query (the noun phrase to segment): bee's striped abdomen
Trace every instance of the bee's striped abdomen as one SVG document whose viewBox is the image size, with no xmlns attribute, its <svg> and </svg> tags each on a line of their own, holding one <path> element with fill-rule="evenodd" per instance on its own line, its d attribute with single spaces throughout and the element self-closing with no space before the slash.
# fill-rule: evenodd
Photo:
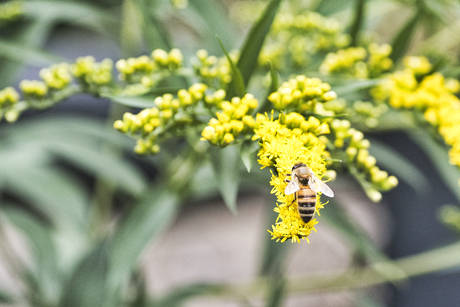
<svg viewBox="0 0 460 307">
<path fill-rule="evenodd" d="M 313 218 L 315 214 L 316 202 L 316 193 L 312 190 L 308 186 L 300 186 L 300 188 L 297 192 L 298 211 L 301 218 L 306 224 Z"/>
</svg>

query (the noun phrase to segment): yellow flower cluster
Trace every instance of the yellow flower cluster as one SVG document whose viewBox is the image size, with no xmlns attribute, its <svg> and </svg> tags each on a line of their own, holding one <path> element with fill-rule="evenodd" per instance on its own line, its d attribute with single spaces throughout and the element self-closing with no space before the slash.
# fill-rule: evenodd
<svg viewBox="0 0 460 307">
<path fill-rule="evenodd" d="M 286 187 L 285 175 L 291 173 L 292 166 L 299 161 L 307 164 L 318 178 L 322 178 L 326 170 L 326 165 L 325 158 L 330 156 L 325 146 L 313 132 L 304 132 L 297 128 L 291 129 L 292 125 L 297 126 L 300 121 L 300 126 L 305 126 L 311 123 L 318 128 L 328 124 L 320 123 L 318 119 L 311 117 L 307 120 L 298 114 L 291 113 L 286 115 L 286 124 L 281 124 L 279 119 L 275 120 L 266 116 L 259 115 L 257 121 L 257 126 L 253 139 L 258 141 L 260 146 L 259 157 L 259 163 L 264 167 L 272 167 L 276 169 L 276 174 L 272 173 L 272 178 L 270 183 L 273 187 L 272 192 L 278 197 L 277 205 L 274 211 L 278 213 L 278 217 L 270 232 L 273 239 L 283 242 L 289 239 L 293 242 L 300 242 L 300 238 L 308 241 L 308 237 L 311 231 L 315 231 L 314 226 L 318 221 L 314 219 L 307 223 L 303 222 L 298 213 L 297 204 L 294 200 L 295 194 L 285 195 L 284 191 Z M 317 195 L 317 202 L 315 211 L 319 216 L 319 212 L 323 205 Z M 326 133 L 330 130 L 323 128 L 315 131 L 318 133 Z"/>
<path fill-rule="evenodd" d="M 12 122 L 13 121 L 17 118 L 17 113 L 19 113 L 15 111 L 14 107 L 17 103 L 18 102 L 20 97 L 18 92 L 12 87 L 8 87 L 0 91 L 0 118 L 5 117 L 8 121 Z"/>
<path fill-rule="evenodd" d="M 39 100 L 44 98 L 48 93 L 48 87 L 45 82 L 36 80 L 22 80 L 19 85 L 20 89 L 21 89 L 22 93 L 26 100 Z"/>
<path fill-rule="evenodd" d="M 427 74 L 431 71 L 432 67 L 426 58 L 422 57 L 411 57 L 404 60 L 405 69 L 395 73 L 382 85 L 373 91 L 374 97 L 379 99 L 384 98 L 389 94 L 389 105 L 395 108 L 416 109 L 423 112 L 425 120 L 435 127 L 444 139 L 447 145 L 451 146 L 449 153 L 450 163 L 456 165 L 460 166 L 460 101 L 455 94 L 459 92 L 460 88 L 459 81 L 452 79 L 447 79 L 440 73 Z"/>
<path fill-rule="evenodd" d="M 0 108 L 8 107 L 17 103 L 20 97 L 16 90 L 12 87 L 8 87 L 0 91 Z"/>
<path fill-rule="evenodd" d="M 211 118 L 207 127 L 205 127 L 202 133 L 202 140 L 207 140 L 211 142 L 211 144 L 225 147 L 241 135 L 249 133 L 253 134 L 253 131 L 255 120 L 250 114 L 258 105 L 258 101 L 251 94 L 247 94 L 242 98 L 236 97 L 232 98 L 231 102 L 227 101 L 224 101 L 220 103 L 221 112 L 216 112 L 217 118 Z"/>
<path fill-rule="evenodd" d="M 22 5 L 20 1 L 10 1 L 0 5 L 0 25 L 13 21 L 17 19 L 23 14 Z"/>
<path fill-rule="evenodd" d="M 7 116 L 11 120 L 15 120 L 21 113 L 29 108 L 42 109 L 48 108 L 77 92 L 89 93 L 95 95 L 100 95 L 105 93 L 121 95 L 126 94 L 142 95 L 154 85 L 181 67 L 183 63 L 183 55 L 179 49 L 172 49 L 169 53 L 160 49 L 152 51 L 151 57 L 144 56 L 134 59 L 121 60 L 116 63 L 120 73 L 120 78 L 129 83 L 141 82 L 136 84 L 128 84 L 120 89 L 113 81 L 113 61 L 107 58 L 98 63 L 93 56 L 79 57 L 73 64 L 63 63 L 55 64 L 47 68 L 41 69 L 39 73 L 41 80 L 22 80 L 19 85 L 24 100 L 14 104 L 0 102 L 0 115 L 15 113 L 15 116 Z M 210 100 L 210 104 L 218 98 L 214 97 Z M 8 102 L 7 97 L 3 101 Z M 72 82 L 75 77 L 75 83 Z"/>
<path fill-rule="evenodd" d="M 47 97 L 51 93 L 56 93 L 62 90 L 67 88 L 71 83 L 73 79 L 70 70 L 68 63 L 61 63 L 53 65 L 48 68 L 41 69 L 39 75 L 43 81 L 35 80 L 22 80 L 19 86 L 25 99 L 31 103 L 33 103 L 38 106 L 43 99 Z"/>
<path fill-rule="evenodd" d="M 329 84 L 323 82 L 317 78 L 308 78 L 302 74 L 283 83 L 277 91 L 270 94 L 268 98 L 273 104 L 276 109 L 281 110 L 296 111 L 301 113 L 307 111 L 316 112 L 320 106 L 316 103 L 321 102 L 326 102 L 338 98 L 334 91 L 330 91 L 331 88 Z"/>
<path fill-rule="evenodd" d="M 203 49 L 197 50 L 196 56 L 198 61 L 194 61 L 193 65 L 196 75 L 202 79 L 200 81 L 212 88 L 220 89 L 221 88 L 226 88 L 228 84 L 232 81 L 232 70 L 229 63 L 227 58 L 225 56 L 219 58 L 215 56 L 209 56 L 208 52 Z M 238 59 L 239 55 L 236 51 L 232 51 L 229 55 L 233 62 L 236 63 Z"/>
<path fill-rule="evenodd" d="M 285 6 L 281 13 L 277 14 L 272 26 L 268 41 L 266 45 L 262 50 L 259 59 L 260 65 L 266 65 L 268 61 L 278 70 L 285 68 L 288 62 L 292 62 L 293 66 L 298 68 L 303 67 L 309 63 L 310 59 L 310 55 L 323 51 L 346 47 L 349 43 L 349 36 L 342 32 L 342 27 L 336 19 L 324 17 L 316 12 L 306 11 L 295 11 L 289 6 Z"/>
<path fill-rule="evenodd" d="M 80 84 L 91 91 L 96 90 L 99 86 L 107 84 L 112 81 L 113 60 L 107 58 L 102 60 L 101 62 L 96 62 L 95 58 L 91 56 L 86 56 L 77 58 L 74 64 L 72 64 L 70 68 L 73 75 L 76 77 Z"/>
<path fill-rule="evenodd" d="M 345 154 L 342 160 L 350 169 L 350 170 L 360 182 L 369 198 L 376 203 L 381 200 L 382 196 L 379 191 L 387 191 L 397 186 L 399 180 L 394 176 L 389 176 L 387 172 L 380 169 L 376 164 L 376 158 L 370 155 L 367 149 L 370 145 L 370 142 L 364 138 L 364 134 L 351 127 L 351 123 L 347 120 L 334 119 L 331 123 L 330 126 L 334 140 L 333 144 L 336 149 L 344 150 Z"/>
<path fill-rule="evenodd" d="M 150 57 L 145 55 L 135 58 L 122 59 L 116 62 L 116 67 L 120 73 L 118 78 L 121 80 L 130 83 L 141 83 L 145 86 L 150 87 L 156 84 L 157 78 L 151 75 L 152 73 L 164 70 L 169 71 L 174 71 L 183 66 L 183 57 L 182 52 L 178 49 L 174 47 L 169 53 L 161 49 L 157 49 L 152 52 Z"/>
<path fill-rule="evenodd" d="M 139 154 L 155 154 L 159 152 L 160 148 L 158 140 L 166 132 L 177 131 L 185 125 L 193 121 L 192 115 L 184 112 L 187 108 L 194 106 L 199 101 L 205 98 L 206 85 L 198 83 L 191 86 L 188 90 L 182 89 L 177 93 L 177 98 L 170 94 L 166 94 L 158 97 L 154 100 L 156 107 L 144 109 L 139 113 L 135 115 L 129 112 L 125 113 L 122 120 L 117 120 L 114 124 L 114 128 L 124 133 L 137 137 L 138 141 L 134 151 Z"/>
<path fill-rule="evenodd" d="M 324 104 L 324 109 L 327 111 L 331 111 L 335 114 L 346 113 L 350 119 L 354 123 L 359 123 L 364 125 L 370 128 L 374 128 L 378 126 L 381 116 L 387 112 L 389 108 L 387 104 L 381 102 L 367 101 L 363 101 L 359 100 L 352 103 L 350 108 L 346 100 L 342 98 L 340 98 L 328 102 Z"/>
<path fill-rule="evenodd" d="M 379 76 L 384 72 L 388 71 L 393 65 L 392 61 L 389 57 L 391 53 L 391 46 L 387 44 L 378 45 L 374 43 L 369 45 L 367 50 L 362 47 L 351 47 L 337 51 L 337 52 L 328 54 L 320 67 L 320 72 L 327 74 L 337 74 L 348 75 L 360 78 L 374 78 Z"/>
<path fill-rule="evenodd" d="M 72 76 L 69 70 L 69 65 L 66 63 L 62 63 L 56 64 L 48 68 L 41 69 L 39 74 L 42 79 L 49 88 L 55 90 L 59 90 L 64 88 L 70 84 L 72 80 Z"/>
</svg>

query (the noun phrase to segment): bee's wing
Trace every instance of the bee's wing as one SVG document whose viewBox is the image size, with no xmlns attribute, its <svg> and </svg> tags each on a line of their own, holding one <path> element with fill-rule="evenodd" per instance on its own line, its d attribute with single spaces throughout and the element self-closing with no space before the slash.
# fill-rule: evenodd
<svg viewBox="0 0 460 307">
<path fill-rule="evenodd" d="M 310 188 L 315 192 L 320 192 L 325 195 L 329 197 L 334 197 L 334 193 L 333 192 L 327 184 L 323 182 L 318 178 L 313 175 L 311 175 L 311 177 L 309 181 Z"/>
<path fill-rule="evenodd" d="M 286 187 L 284 192 L 286 196 L 294 193 L 300 189 L 298 182 L 298 180 L 296 176 L 294 175 L 292 179 Z"/>
</svg>

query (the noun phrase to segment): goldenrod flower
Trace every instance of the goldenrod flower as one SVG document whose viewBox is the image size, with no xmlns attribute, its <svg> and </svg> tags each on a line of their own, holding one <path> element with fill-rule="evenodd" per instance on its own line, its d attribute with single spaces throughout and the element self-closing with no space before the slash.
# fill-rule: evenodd
<svg viewBox="0 0 460 307">
<path fill-rule="evenodd" d="M 248 114 L 256 108 L 259 102 L 250 94 L 246 94 L 243 98 L 235 97 L 230 101 L 221 101 L 220 106 L 221 112 L 216 113 L 217 118 L 212 118 L 202 132 L 203 140 L 208 140 L 214 145 L 224 147 L 231 143 L 242 134 L 250 133 L 252 136 L 255 121 L 253 117 Z"/>
<path fill-rule="evenodd" d="M 388 71 L 393 65 L 392 61 L 389 57 L 392 51 L 391 46 L 386 44 L 382 45 L 378 45 L 374 43 L 369 45 L 367 49 L 360 47 L 351 47 L 339 50 L 334 53 L 328 53 L 320 67 L 320 72 L 327 74 L 339 74 L 348 75 L 361 78 L 374 78 L 379 76 L 384 72 Z"/>
<path fill-rule="evenodd" d="M 279 120 L 267 117 L 266 115 L 265 119 L 259 119 L 258 127 L 255 131 L 254 140 L 258 140 L 260 145 L 259 158 L 259 162 L 263 167 L 272 167 L 276 170 L 276 174 L 272 172 L 272 178 L 270 183 L 273 187 L 271 192 L 277 196 L 278 200 L 275 210 L 278 214 L 276 222 L 269 231 L 272 235 L 272 239 L 283 242 L 289 239 L 293 242 L 300 242 L 300 238 L 308 241 L 308 237 L 311 231 L 315 231 L 314 226 L 317 223 L 316 218 L 307 223 L 303 222 L 298 213 L 297 204 L 294 200 L 294 195 L 285 195 L 284 191 L 286 187 L 285 175 L 290 173 L 292 167 L 295 163 L 300 161 L 308 165 L 317 177 L 321 178 L 326 171 L 326 166 L 325 157 L 330 156 L 324 145 L 315 137 L 313 142 L 304 142 L 304 136 L 311 133 L 302 131 L 297 134 L 296 128 L 291 129 L 286 125 L 281 124 Z M 317 195 L 316 213 L 319 215 L 319 210 L 324 206 Z"/>
<path fill-rule="evenodd" d="M 455 165 L 460 166 L 460 101 L 454 94 L 459 91 L 460 85 L 457 80 L 449 79 L 446 80 L 441 73 L 434 73 L 427 76 L 432 67 L 426 58 L 422 57 L 409 57 L 404 60 L 406 68 L 402 71 L 397 72 L 390 76 L 386 83 L 382 85 L 372 93 L 380 99 L 385 98 L 383 94 L 384 90 L 389 93 L 389 103 L 392 107 L 418 110 L 422 112 L 426 121 L 438 129 L 439 134 L 444 138 L 446 144 L 451 146 L 449 153 L 450 163 Z"/>
</svg>

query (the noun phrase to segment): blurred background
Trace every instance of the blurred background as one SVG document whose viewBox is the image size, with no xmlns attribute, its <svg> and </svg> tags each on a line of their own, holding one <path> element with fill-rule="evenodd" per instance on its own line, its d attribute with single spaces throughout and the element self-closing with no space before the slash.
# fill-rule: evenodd
<svg viewBox="0 0 460 307">
<path fill-rule="evenodd" d="M 426 151 L 429 144 L 414 134 L 395 129 L 370 130 L 365 132 L 372 144 L 370 151 L 389 172 L 396 167 L 395 160 L 411 162 L 407 172 L 416 177 L 411 183 L 401 178 L 398 188 L 384 194 L 381 203 L 372 203 L 352 177 L 340 174 L 330 185 L 337 196 L 325 206 L 308 244 L 275 243 L 267 232 L 277 217 L 273 210 L 276 200 L 269 188 L 270 173 L 255 166 L 249 174 L 241 162 L 237 163 L 240 173 L 237 214 L 230 212 L 220 196 L 210 162 L 204 161 L 191 173 L 179 203 L 164 186 L 165 177 L 172 172 L 163 165 L 182 165 L 186 159 L 183 142 L 172 141 L 165 145 L 160 156 L 140 157 L 132 152 L 135 141 L 115 131 L 111 126 L 128 108 L 114 105 L 109 99 L 80 93 L 65 100 L 48 110 L 25 112 L 16 123 L 0 123 L 0 306 L 341 306 L 455 306 L 460 300 L 460 274 L 457 268 L 414 277 L 404 281 L 354 289 L 327 286 L 306 292 L 294 291 L 272 300 L 266 298 L 281 288 L 255 290 L 256 296 L 213 295 L 212 284 L 251 284 L 256 276 L 275 276 L 284 271 L 281 281 L 288 279 L 314 284 L 318 276 L 334 276 L 367 263 L 369 254 L 382 255 L 395 259 L 431 250 L 457 241 L 458 237 L 441 223 L 438 217 L 442 205 L 459 203 L 442 175 L 448 160 Z M 219 35 L 228 50 L 240 48 L 252 22 L 259 16 L 268 1 L 200 0 L 178 1 L 155 0 L 96 1 L 12 1 L 20 6 L 21 16 L 0 26 L 0 85 L 17 87 L 22 79 L 38 79 L 40 69 L 62 61 L 72 63 L 80 56 L 93 55 L 97 60 L 136 57 L 158 48 L 180 48 L 187 59 L 203 48 L 218 56 L 224 55 L 214 35 Z M 438 10 L 443 19 L 433 19 L 436 29 L 420 22 L 412 32 L 406 54 L 420 52 L 434 35 L 442 35 L 460 12 L 457 1 L 370 1 L 314 1 L 308 5 L 324 16 L 333 17 L 348 31 L 360 2 L 365 3 L 366 15 L 362 31 L 380 43 L 390 42 L 408 25 L 407 21 L 423 6 Z M 447 35 L 445 44 L 447 56 L 457 58 L 458 38 Z M 241 2 L 253 2 L 252 9 L 241 10 Z M 112 212 L 108 218 L 95 207 Z M 108 233 L 115 233 L 113 242 L 104 236 Z M 112 279 L 118 294 L 110 293 Z M 108 254 L 110 243 L 115 245 L 115 252 Z M 108 298 L 121 296 L 122 300 L 115 302 Z M 389 149 L 394 155 L 388 158 Z"/>
</svg>

